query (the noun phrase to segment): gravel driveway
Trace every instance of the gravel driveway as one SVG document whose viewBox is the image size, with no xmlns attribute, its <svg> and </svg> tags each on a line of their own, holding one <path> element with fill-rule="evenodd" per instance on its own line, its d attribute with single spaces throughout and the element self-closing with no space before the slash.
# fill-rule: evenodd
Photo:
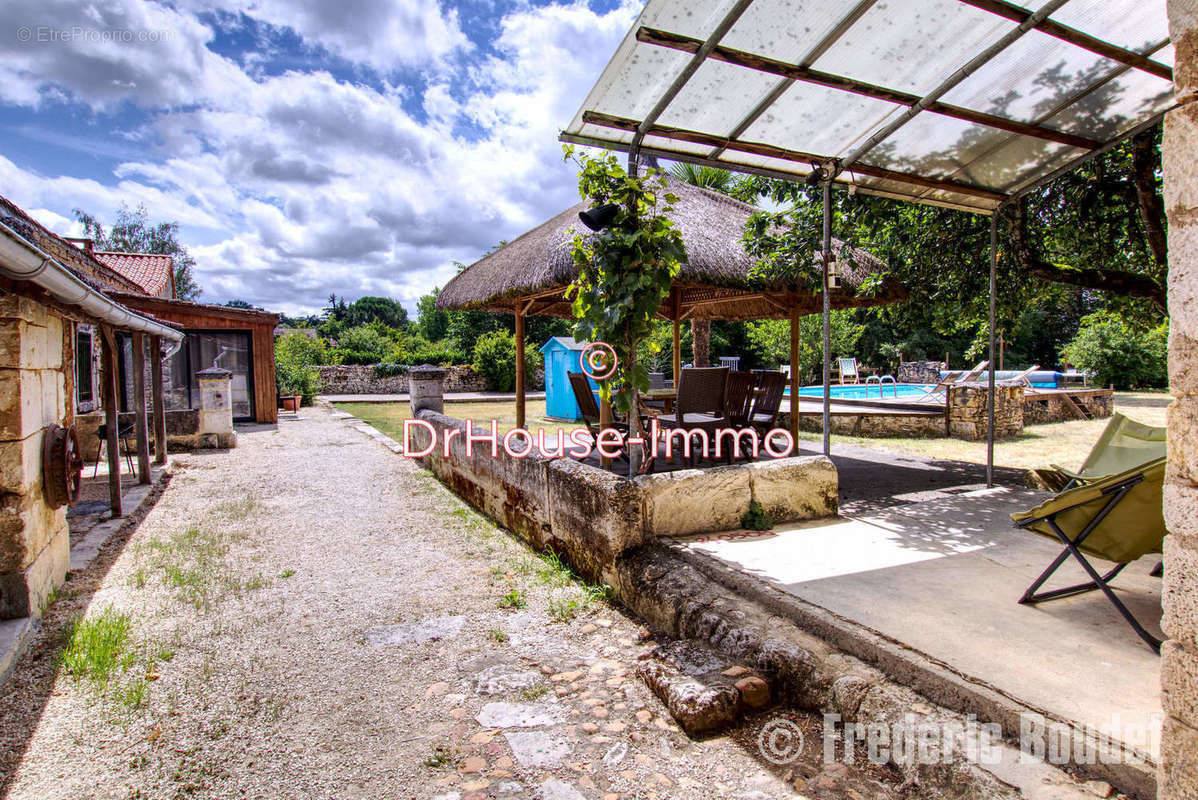
<svg viewBox="0 0 1198 800">
<path fill-rule="evenodd" d="M 142 523 L 86 572 L 74 574 L 47 615 L 45 629 L 0 700 L 0 776 L 8 798 L 482 798 L 487 797 L 626 798 L 796 797 L 792 782 L 821 777 L 808 769 L 775 770 L 756 753 L 751 721 L 732 736 L 697 743 L 684 736 L 632 671 L 637 658 L 653 646 L 647 632 L 566 573 L 473 513 L 424 471 L 319 407 L 297 419 L 241 432 L 236 450 L 179 456 L 171 483 Z M 128 622 L 128 641 L 104 680 L 73 677 L 58 669 L 60 651 L 79 615 Z"/>
</svg>

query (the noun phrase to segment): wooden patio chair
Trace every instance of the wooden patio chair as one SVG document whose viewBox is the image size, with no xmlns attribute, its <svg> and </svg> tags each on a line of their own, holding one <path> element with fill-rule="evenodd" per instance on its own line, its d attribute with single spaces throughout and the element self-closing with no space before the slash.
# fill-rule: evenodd
<svg viewBox="0 0 1198 800">
<path fill-rule="evenodd" d="M 582 372 L 568 372 L 568 377 L 575 399 L 578 404 L 584 423 L 593 439 L 597 442 L 600 431 L 600 410 L 588 378 Z M 615 429 L 625 436 L 629 435 L 627 421 L 620 418 L 613 412 L 610 427 Z M 620 457 L 626 458 L 626 453 Z"/>
<path fill-rule="evenodd" d="M 750 371 L 732 371 L 728 378 L 727 396 L 725 406 L 725 413 L 733 427 L 739 428 L 748 426 L 758 381 L 756 375 Z"/>
<path fill-rule="evenodd" d="M 1028 588 L 1018 602 L 1025 604 L 1035 604 L 1100 589 L 1142 640 L 1159 653 L 1161 641 L 1150 635 L 1108 585 L 1129 563 L 1145 555 L 1161 552 L 1166 531 L 1162 508 L 1163 479 L 1166 459 L 1160 458 L 1088 484 L 1069 489 L 1029 510 L 1010 515 L 1016 526 L 1057 541 L 1065 548 Z M 1090 577 L 1088 582 L 1037 593 L 1037 589 L 1070 557 L 1074 557 Z M 1086 559 L 1085 554 L 1112 562 L 1116 565 L 1103 575 Z"/>
<path fill-rule="evenodd" d="M 675 412 L 656 416 L 658 423 L 668 437 L 671 430 L 681 428 L 706 431 L 711 438 L 717 429 L 731 425 L 726 410 L 729 369 L 725 367 L 683 369 L 678 382 Z M 692 464 L 696 456 L 692 450 Z"/>
</svg>

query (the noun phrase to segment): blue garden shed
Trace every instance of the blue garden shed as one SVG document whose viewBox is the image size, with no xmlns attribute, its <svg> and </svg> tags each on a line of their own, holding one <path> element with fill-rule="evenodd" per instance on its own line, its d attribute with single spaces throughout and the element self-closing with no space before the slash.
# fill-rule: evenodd
<svg viewBox="0 0 1198 800">
<path fill-rule="evenodd" d="M 573 421 L 581 419 L 581 413 L 569 382 L 568 372 L 581 372 L 581 354 L 588 343 L 575 341 L 572 337 L 556 336 L 549 339 L 540 349 L 544 359 L 546 402 L 546 415 L 552 418 Z M 591 381 L 592 386 L 596 388 L 595 383 Z"/>
</svg>

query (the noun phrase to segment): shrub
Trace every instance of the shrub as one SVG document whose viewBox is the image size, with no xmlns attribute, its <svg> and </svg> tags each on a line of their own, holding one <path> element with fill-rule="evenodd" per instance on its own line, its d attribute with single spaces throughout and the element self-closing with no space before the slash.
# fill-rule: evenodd
<svg viewBox="0 0 1198 800">
<path fill-rule="evenodd" d="M 384 378 L 406 374 L 410 365 L 387 362 L 383 362 L 375 365 L 374 373 L 377 377 Z"/>
<path fill-rule="evenodd" d="M 293 332 L 280 337 L 276 345 L 276 378 L 279 396 L 301 395 L 304 403 L 310 403 L 321 387 L 319 373 L 315 366 L 328 363 L 330 359 L 327 348 L 323 340 L 310 338 L 301 333 Z"/>
<path fill-rule="evenodd" d="M 1094 373 L 1094 383 L 1102 386 L 1113 385 L 1118 389 L 1155 388 L 1167 386 L 1168 375 L 1167 370 L 1168 327 L 1166 322 L 1152 328 L 1132 323 L 1116 314 L 1108 312 L 1101 312 L 1084 317 L 1077 335 L 1062 350 L 1063 358 L 1080 369 Z"/>
<path fill-rule="evenodd" d="M 511 333 L 498 329 L 480 337 L 474 347 L 473 364 L 475 371 L 482 375 L 493 390 L 507 392 L 513 390 L 515 385 L 516 350 L 515 339 Z M 526 380 L 530 380 L 542 361 L 538 350 L 526 346 L 525 353 Z"/>
<path fill-rule="evenodd" d="M 334 351 L 342 364 L 374 364 L 384 361 L 392 350 L 394 342 L 374 325 L 361 325 L 344 330 L 339 337 Z"/>
<path fill-rule="evenodd" d="M 774 523 L 771 517 L 760 503 L 754 500 L 750 502 L 749 510 L 742 516 L 741 523 L 742 528 L 747 530 L 766 531 L 771 529 Z"/>
</svg>

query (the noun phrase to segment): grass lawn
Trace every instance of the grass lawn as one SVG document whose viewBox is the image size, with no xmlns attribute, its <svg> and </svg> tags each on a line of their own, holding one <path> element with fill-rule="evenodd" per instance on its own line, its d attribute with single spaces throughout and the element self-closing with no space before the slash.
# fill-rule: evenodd
<svg viewBox="0 0 1198 800">
<path fill-rule="evenodd" d="M 336 408 L 360 418 L 397 441 L 402 441 L 402 421 L 411 417 L 410 404 L 406 402 L 369 403 L 353 402 L 335 403 Z M 472 420 L 476 427 L 487 428 L 493 418 L 497 420 L 501 434 L 515 427 L 515 401 L 446 402 L 446 412 L 453 417 Z M 526 401 L 526 428 L 535 435 L 537 429 L 543 428 L 547 434 L 582 427 L 581 423 L 564 423 L 547 419 L 544 399 Z"/>
<path fill-rule="evenodd" d="M 1070 469 L 1078 468 L 1107 423 L 1107 419 L 1074 421 L 1028 426 L 1018 438 L 995 442 L 995 465 L 1023 469 L 1044 467 L 1054 463 Z M 986 460 L 986 443 L 965 441 L 949 438 L 869 438 L 833 435 L 833 442 L 906 455 L 953 460 L 984 464 Z M 1167 407 L 1172 398 L 1165 392 L 1116 392 L 1114 410 L 1147 425 L 1164 426 Z M 803 432 L 799 437 L 806 441 L 820 441 L 820 434 Z"/>
</svg>

